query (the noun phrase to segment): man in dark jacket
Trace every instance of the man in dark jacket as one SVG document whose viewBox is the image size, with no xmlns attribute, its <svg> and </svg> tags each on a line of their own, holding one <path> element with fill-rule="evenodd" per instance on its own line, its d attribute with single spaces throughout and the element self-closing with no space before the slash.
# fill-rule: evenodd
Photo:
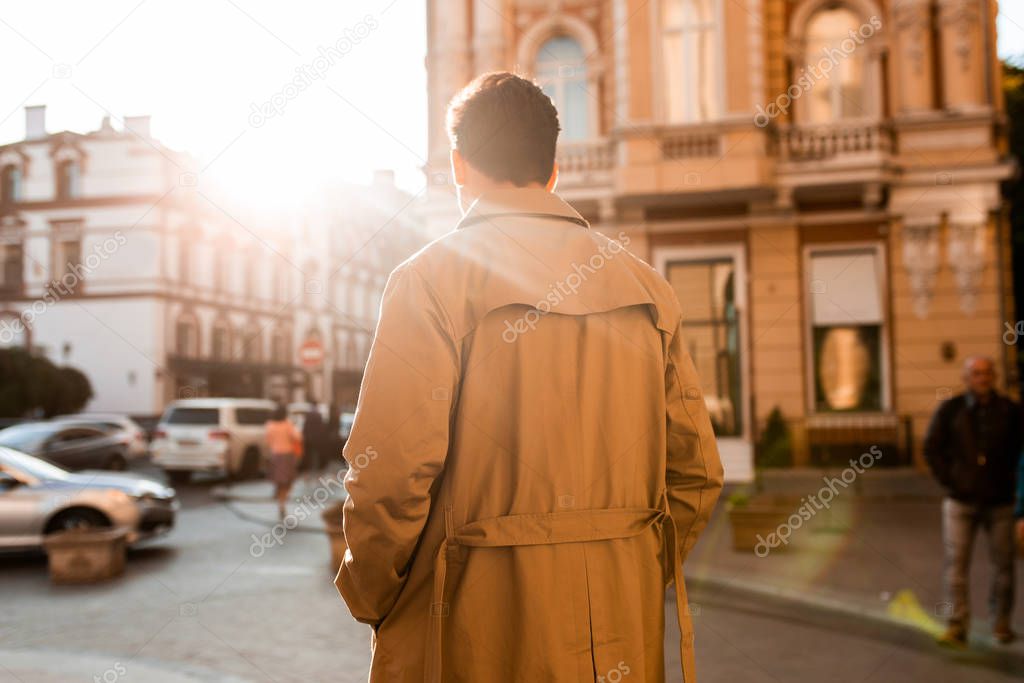
<svg viewBox="0 0 1024 683">
<path fill-rule="evenodd" d="M 1015 637 L 1010 624 L 1014 595 L 1014 499 L 1021 440 L 1020 416 L 1017 404 L 994 390 L 995 370 L 992 358 L 972 357 L 964 363 L 966 391 L 942 403 L 934 414 L 925 439 L 924 453 L 934 475 L 948 493 L 942 506 L 945 555 L 944 582 L 950 612 L 947 631 L 939 639 L 944 644 L 961 647 L 966 646 L 969 617 L 968 576 L 974 539 L 978 528 L 984 528 L 989 537 L 993 567 L 993 578 L 990 596 L 990 613 L 993 619 L 993 635 L 1000 643 L 1010 643 Z"/>
<path fill-rule="evenodd" d="M 319 473 L 325 453 L 323 444 L 325 433 L 325 424 L 319 410 L 318 404 L 315 398 L 309 398 L 311 408 L 306 414 L 303 424 L 303 438 L 306 460 L 309 464 L 311 476 L 314 477 Z"/>
</svg>

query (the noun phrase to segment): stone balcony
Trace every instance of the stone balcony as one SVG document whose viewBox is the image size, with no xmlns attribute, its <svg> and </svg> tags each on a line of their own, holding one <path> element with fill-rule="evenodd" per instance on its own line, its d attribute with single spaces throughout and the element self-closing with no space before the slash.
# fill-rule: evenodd
<svg viewBox="0 0 1024 683">
<path fill-rule="evenodd" d="M 806 199 L 815 200 L 819 194 L 835 197 L 837 188 L 842 188 L 853 196 L 859 195 L 865 205 L 876 205 L 881 199 L 881 188 L 893 180 L 896 140 L 892 126 L 888 122 L 871 121 L 867 122 L 839 122 L 828 124 L 780 126 L 774 130 L 771 150 L 777 161 L 777 182 L 782 203 L 790 203 L 793 193 L 802 194 Z"/>
<path fill-rule="evenodd" d="M 570 196 L 576 195 L 583 196 L 593 193 L 605 192 L 611 189 L 614 178 L 614 171 L 617 161 L 615 141 L 605 138 L 591 140 L 566 142 L 559 144 L 556 157 L 559 169 L 559 191 L 567 191 Z"/>
</svg>

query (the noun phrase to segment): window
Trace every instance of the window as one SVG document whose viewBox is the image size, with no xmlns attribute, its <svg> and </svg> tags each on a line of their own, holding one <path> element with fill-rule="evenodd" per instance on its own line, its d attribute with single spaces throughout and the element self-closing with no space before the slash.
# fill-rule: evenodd
<svg viewBox="0 0 1024 683">
<path fill-rule="evenodd" d="M 86 272 L 82 264 L 81 249 L 81 239 L 76 236 L 57 237 L 54 247 L 54 255 L 53 280 L 57 290 L 63 295 L 73 294 L 80 291 L 82 275 Z"/>
<path fill-rule="evenodd" d="M 171 408 L 168 414 L 162 421 L 164 424 L 175 425 L 219 425 L 219 408 L 187 408 L 179 407 L 177 408 Z"/>
<path fill-rule="evenodd" d="M 667 120 L 674 123 L 693 123 L 711 120 L 719 115 L 720 56 L 717 21 L 718 13 L 717 0 L 662 0 L 662 57 Z"/>
<path fill-rule="evenodd" d="M 0 173 L 0 202 L 5 203 L 12 203 L 20 201 L 21 195 L 21 171 L 17 166 L 9 165 L 4 167 Z"/>
<path fill-rule="evenodd" d="M 175 347 L 178 355 L 188 358 L 193 358 L 198 356 L 198 327 L 193 318 L 182 318 L 177 321 L 175 328 Z"/>
<path fill-rule="evenodd" d="M 576 140 L 585 139 L 591 136 L 589 117 L 589 95 L 587 91 L 587 74 L 584 51 L 577 41 L 567 36 L 559 36 L 550 39 L 541 46 L 536 57 L 536 80 L 543 90 L 552 100 L 558 109 L 560 122 L 562 128 L 561 140 Z"/>
<path fill-rule="evenodd" d="M 290 364 L 291 360 L 291 349 L 289 339 L 290 335 L 286 330 L 278 329 L 273 334 L 271 341 L 271 357 L 273 362 L 281 364 Z"/>
<path fill-rule="evenodd" d="M 215 359 L 220 360 L 230 360 L 232 355 L 231 352 L 231 332 L 229 324 L 224 321 L 219 321 L 214 324 L 212 332 L 212 354 Z"/>
<path fill-rule="evenodd" d="M 243 343 L 243 357 L 248 362 L 258 363 L 262 361 L 262 337 L 260 328 L 255 325 L 251 325 L 243 335 L 242 345 Z"/>
<path fill-rule="evenodd" d="M 23 284 L 23 245 L 19 243 L 1 245 L 2 255 L 2 268 L 0 286 L 4 291 L 21 291 Z"/>
<path fill-rule="evenodd" d="M 57 199 L 72 199 L 79 196 L 80 167 L 77 162 L 71 160 L 67 160 L 59 163 L 57 167 Z"/>
<path fill-rule="evenodd" d="M 692 359 L 704 385 L 704 396 L 716 436 L 739 436 L 743 434 L 742 371 L 740 361 L 740 325 L 736 296 L 736 267 L 734 259 L 727 257 L 715 257 L 704 260 L 670 261 L 667 265 L 667 277 L 683 304 L 682 326 Z"/>
<path fill-rule="evenodd" d="M 262 425 L 271 419 L 272 413 L 271 409 L 259 408 L 237 408 L 235 412 L 236 422 L 241 425 Z"/>
<path fill-rule="evenodd" d="M 188 282 L 192 276 L 192 272 L 193 246 L 187 235 L 181 235 L 178 240 L 179 276 L 179 281 L 184 284 Z"/>
<path fill-rule="evenodd" d="M 885 373 L 883 361 L 884 318 L 882 273 L 884 269 L 878 248 L 868 247 L 810 251 L 809 257 L 810 325 L 811 371 L 813 408 L 816 412 L 850 412 L 879 411 L 885 408 L 883 388 Z"/>
<path fill-rule="evenodd" d="M 842 119 L 865 116 L 864 86 L 865 67 L 863 50 L 855 49 L 851 52 L 843 51 L 842 44 L 852 44 L 851 35 L 857 35 L 862 23 L 852 11 L 841 6 L 817 11 L 807 24 L 805 63 L 811 66 L 830 61 L 834 62 L 826 75 L 825 69 L 820 70 L 824 77 L 807 93 L 808 101 L 806 112 L 810 123 L 825 123 Z M 831 61 L 828 55 L 837 55 Z"/>
</svg>

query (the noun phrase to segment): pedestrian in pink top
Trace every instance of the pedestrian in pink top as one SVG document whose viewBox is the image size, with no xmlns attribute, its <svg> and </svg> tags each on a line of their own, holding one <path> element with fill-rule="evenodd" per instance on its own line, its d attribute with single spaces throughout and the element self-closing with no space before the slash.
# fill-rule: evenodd
<svg viewBox="0 0 1024 683">
<path fill-rule="evenodd" d="M 275 497 L 278 501 L 279 515 L 283 520 L 285 514 L 285 505 L 297 473 L 298 463 L 302 456 L 303 448 L 302 436 L 295 427 L 287 418 L 285 406 L 279 405 L 275 410 L 272 419 L 266 423 L 266 439 L 271 456 L 267 475 L 275 486 Z"/>
</svg>

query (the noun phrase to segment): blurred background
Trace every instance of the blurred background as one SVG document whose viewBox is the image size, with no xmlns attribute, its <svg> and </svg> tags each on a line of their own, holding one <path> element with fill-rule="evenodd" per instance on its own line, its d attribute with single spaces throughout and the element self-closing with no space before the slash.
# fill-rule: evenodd
<svg viewBox="0 0 1024 683">
<path fill-rule="evenodd" d="M 0 376 L 0 562 L 5 608 L 0 615 L 0 681 L 366 680 L 368 634 L 351 620 L 330 583 L 344 466 L 337 454 L 349 431 L 386 277 L 396 265 L 454 226 L 458 212 L 449 175 L 444 113 L 449 98 L 478 72 L 506 69 L 532 76 L 553 99 L 561 116 L 558 191 L 600 232 L 629 235 L 629 248 L 669 279 L 682 304 L 686 331 L 725 462 L 730 505 L 772 499 L 776 515 L 796 511 L 806 496 L 830 487 L 837 501 L 768 558 L 744 548 L 723 503 L 689 565 L 702 680 L 1003 681 L 1024 673 L 1024 649 L 982 646 L 951 659 L 930 644 L 950 608 L 942 594 L 938 506 L 943 494 L 927 469 L 923 437 L 935 408 L 963 391 L 961 369 L 971 355 L 993 359 L 996 390 L 1018 399 L 1024 292 L 1024 6 L 1009 0 L 396 0 L 277 3 L 254 0 L 45 1 L 0 7 Z M 265 470 L 265 424 L 278 404 L 298 429 L 318 429 L 319 458 L 308 459 L 287 519 L 277 519 Z M 828 484 L 870 448 L 883 454 L 845 485 Z M 100 534 L 90 543 L 61 534 L 70 529 Z M 979 615 L 987 574 L 975 572 Z"/>
</svg>

